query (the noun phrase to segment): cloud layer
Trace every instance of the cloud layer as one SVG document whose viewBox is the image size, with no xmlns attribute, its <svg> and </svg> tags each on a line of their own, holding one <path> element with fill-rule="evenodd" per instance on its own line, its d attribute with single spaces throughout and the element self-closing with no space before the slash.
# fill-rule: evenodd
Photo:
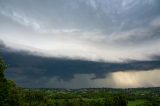
<svg viewBox="0 0 160 106">
<path fill-rule="evenodd" d="M 72 83 L 73 78 L 75 82 L 82 79 L 79 77 L 86 77 L 85 80 L 93 81 L 94 78 L 107 78 L 106 76 L 110 75 L 109 79 L 122 74 L 117 72 L 120 71 L 142 71 L 146 71 L 159 70 L 160 66 L 159 57 L 160 49 L 160 10 L 160 0 L 92 0 L 43 0 L 0 0 L 0 47 L 1 53 L 5 60 L 10 66 L 7 76 L 14 79 L 21 75 L 24 76 L 15 81 L 21 85 L 26 86 L 27 79 L 34 79 L 36 75 L 38 79 L 44 79 L 49 82 L 57 81 L 57 78 L 63 81 L 64 84 L 69 79 Z M 130 72 L 124 75 L 130 76 Z M 34 84 L 30 82 L 28 86 Z M 143 85 L 148 85 L 145 81 Z M 66 86 L 68 87 L 69 83 L 67 82 Z M 134 83 L 136 87 L 138 83 Z M 121 85 L 113 85 L 116 87 Z M 14 70 L 12 74 L 11 70 Z M 112 73 L 116 71 L 116 74 Z"/>
<path fill-rule="evenodd" d="M 150 56 L 159 54 L 159 39 L 160 20 L 158 0 L 146 0 L 142 1 L 138 0 L 122 0 L 124 1 L 112 0 L 107 1 L 99 0 L 100 1 L 91 0 L 87 1 L 83 0 L 71 1 L 73 0 L 66 1 L 62 0 L 52 1 L 21 1 L 17 0 L 13 1 L 11 0 L 5 1 L 1 0 L 0 11 L 0 19 L 1 23 L 0 28 L 0 39 L 2 40 L 9 46 L 16 49 L 24 49 L 33 52 L 38 52 L 44 56 L 59 57 L 64 56 L 64 57 L 97 61 L 101 60 L 108 61 L 114 61 L 121 62 L 128 59 L 139 60 L 151 60 Z"/>
<path fill-rule="evenodd" d="M 124 63 L 98 62 L 82 60 L 78 60 L 65 58 L 50 58 L 33 55 L 33 54 L 28 52 L 22 51 L 14 51 L 10 48 L 6 48 L 5 45 L 2 45 L 0 50 L 1 52 L 0 53 L 8 66 L 8 68 L 6 72 L 6 76 L 11 79 L 15 80 L 19 86 L 28 87 L 64 87 L 68 88 L 91 87 L 139 87 L 146 86 L 144 87 L 151 86 L 159 86 L 159 80 L 157 75 L 159 75 L 160 64 L 160 60 L 157 56 L 155 60 L 149 61 L 128 61 Z M 78 81 L 78 85 L 76 85 L 77 83 Z"/>
</svg>

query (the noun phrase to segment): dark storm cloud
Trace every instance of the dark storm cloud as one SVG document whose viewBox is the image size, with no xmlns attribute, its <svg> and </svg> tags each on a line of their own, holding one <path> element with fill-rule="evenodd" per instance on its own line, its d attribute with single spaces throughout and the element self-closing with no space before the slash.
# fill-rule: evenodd
<svg viewBox="0 0 160 106">
<path fill-rule="evenodd" d="M 94 74 L 95 78 L 93 79 L 99 78 L 103 78 L 107 77 L 105 75 L 113 72 L 120 71 L 126 71 L 131 70 L 129 71 L 136 70 L 146 70 L 159 69 L 160 67 L 160 61 L 159 59 L 151 61 L 129 61 L 125 63 L 116 63 L 96 62 L 93 61 L 75 60 L 63 58 L 49 58 L 38 56 L 33 55 L 24 51 L 15 52 L 15 51 L 8 49 L 10 48 L 5 48 L 4 46 L 0 46 L 0 53 L 3 58 L 8 66 L 8 68 L 6 72 L 6 76 L 16 81 L 18 85 L 23 86 L 27 86 L 24 84 L 28 83 L 28 86 L 34 87 L 38 87 L 38 85 L 33 86 L 34 81 L 38 80 L 37 84 L 43 83 L 47 83 L 47 82 L 50 78 L 57 77 L 63 80 L 68 81 L 72 79 L 74 75 L 79 74 Z M 47 79 L 43 80 L 43 78 L 44 77 Z"/>
</svg>

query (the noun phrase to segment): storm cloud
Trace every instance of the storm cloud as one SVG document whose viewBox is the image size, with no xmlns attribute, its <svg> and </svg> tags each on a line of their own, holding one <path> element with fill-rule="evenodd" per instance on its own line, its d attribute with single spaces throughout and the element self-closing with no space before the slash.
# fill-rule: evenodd
<svg viewBox="0 0 160 106">
<path fill-rule="evenodd" d="M 157 73 L 160 67 L 160 35 L 160 1 L 158 0 L 84 0 L 43 0 L 0 0 L 0 53 L 8 65 L 8 68 L 6 72 L 6 77 L 16 80 L 17 84 L 22 86 L 43 87 L 49 86 L 48 82 L 54 82 L 60 80 L 67 81 L 66 86 L 68 88 L 73 79 L 80 80 L 85 76 L 85 79 L 91 82 L 95 80 L 108 78 L 110 74 L 114 77 L 113 73 L 124 72 L 132 72 L 134 71 L 139 72 L 143 71 L 147 73 L 153 71 Z M 48 85 L 39 85 L 40 82 L 48 83 Z M 107 86 L 114 86 L 112 83 Z M 37 81 L 37 85 L 32 82 Z M 147 85 L 151 87 L 151 83 Z M 87 86 L 86 83 L 83 87 Z"/>
<path fill-rule="evenodd" d="M 3 58 L 8 66 L 8 68 L 6 72 L 6 76 L 11 79 L 15 80 L 19 86 L 27 86 L 27 85 L 31 87 L 56 87 L 56 86 L 55 81 L 58 85 L 59 80 L 63 82 L 68 83 L 65 87 L 71 87 L 69 82 L 70 82 L 74 81 L 75 77 L 82 81 L 81 83 L 84 83 L 82 79 L 90 80 L 90 82 L 95 81 L 99 79 L 105 79 L 109 77 L 106 77 L 112 74 L 112 73 L 121 71 L 124 72 L 126 71 L 135 72 L 135 71 L 140 72 L 145 70 L 146 72 L 151 70 L 160 69 L 160 59 L 156 58 L 156 60 L 154 57 L 152 61 L 139 61 L 129 60 L 124 63 L 115 63 L 100 61 L 99 62 L 82 60 L 63 58 L 50 58 L 34 55 L 28 52 L 24 51 L 16 51 L 6 47 L 5 46 L 1 46 L 1 51 L 0 53 Z M 112 86 L 110 87 L 119 87 L 114 85 L 113 80 L 112 81 L 112 82 L 106 84 L 111 84 Z M 82 84 L 81 87 L 85 87 L 86 86 Z M 96 87 L 91 84 L 90 87 Z M 63 83 L 61 86 L 56 85 L 58 87 L 62 87 Z M 50 86 L 45 84 L 51 84 L 51 85 Z M 116 75 L 118 74 L 114 74 L 112 75 Z M 120 75 L 120 77 L 124 77 L 122 76 Z M 53 80 L 52 84 L 51 83 Z"/>
</svg>

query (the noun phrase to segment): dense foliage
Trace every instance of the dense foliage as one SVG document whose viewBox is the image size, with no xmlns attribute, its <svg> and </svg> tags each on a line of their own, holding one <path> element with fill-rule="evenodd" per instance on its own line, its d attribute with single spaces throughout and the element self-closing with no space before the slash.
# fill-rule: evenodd
<svg viewBox="0 0 160 106">
<path fill-rule="evenodd" d="M 6 68 L 6 67 L 3 61 L 2 60 L 1 58 L 0 60 L 0 106 L 17 106 L 21 105 L 19 103 L 20 99 L 19 95 L 18 90 L 16 87 L 16 86 L 13 81 L 9 80 L 7 80 L 4 76 L 4 72 Z"/>
<path fill-rule="evenodd" d="M 1 58 L 0 60 L 0 106 L 128 106 L 160 106 L 160 88 L 152 88 L 122 89 L 112 89 L 108 88 L 92 89 L 47 89 L 41 88 L 37 89 L 25 88 L 18 88 L 13 81 L 5 79 L 4 72 L 6 68 L 6 67 Z"/>
</svg>

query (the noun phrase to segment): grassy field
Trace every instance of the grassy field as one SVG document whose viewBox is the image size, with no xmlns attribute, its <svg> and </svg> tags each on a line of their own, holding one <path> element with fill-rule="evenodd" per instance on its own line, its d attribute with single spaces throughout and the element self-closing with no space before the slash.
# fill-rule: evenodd
<svg viewBox="0 0 160 106">
<path fill-rule="evenodd" d="M 135 106 L 141 104 L 142 104 L 146 101 L 142 100 L 137 100 L 133 101 L 128 101 L 128 106 Z"/>
</svg>

